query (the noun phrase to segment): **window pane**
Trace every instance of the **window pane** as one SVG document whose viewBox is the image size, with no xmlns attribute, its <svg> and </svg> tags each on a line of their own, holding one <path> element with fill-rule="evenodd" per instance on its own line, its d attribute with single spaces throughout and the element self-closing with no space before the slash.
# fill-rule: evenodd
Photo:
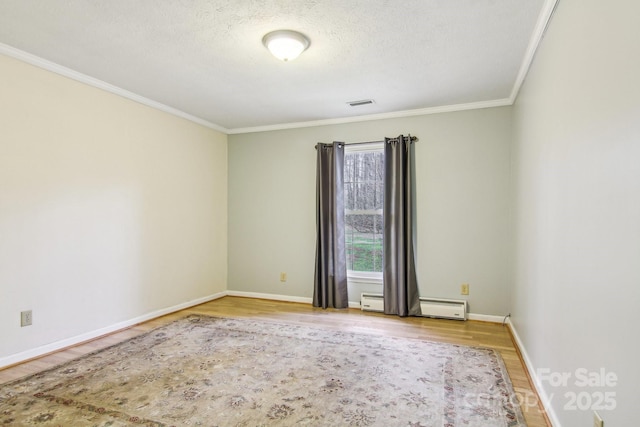
<svg viewBox="0 0 640 427">
<path fill-rule="evenodd" d="M 354 185 L 355 192 L 354 193 L 354 205 L 355 209 L 360 210 L 367 209 L 366 204 L 367 184 L 359 182 Z"/>
<path fill-rule="evenodd" d="M 346 260 L 347 270 L 351 270 L 352 271 L 354 270 L 353 266 L 354 258 L 353 250 L 351 245 L 347 245 L 346 252 Z"/>
<path fill-rule="evenodd" d="M 366 183 L 359 184 L 360 188 L 359 189 L 361 193 L 359 195 L 359 201 L 360 209 L 364 210 L 368 210 L 373 208 L 372 204 L 375 191 L 374 192 L 373 187 L 370 183 Z"/>
<path fill-rule="evenodd" d="M 382 272 L 382 249 L 383 239 L 381 231 L 381 227 L 382 215 L 375 215 L 349 214 L 345 216 L 346 230 L 347 268 L 352 271 L 375 272 Z"/>
<path fill-rule="evenodd" d="M 350 183 L 354 181 L 354 161 L 353 156 L 347 155 L 345 155 L 344 162 L 344 166 L 343 181 L 346 183 Z"/>
<path fill-rule="evenodd" d="M 377 209 L 381 210 L 383 209 L 384 201 L 384 184 L 382 183 L 376 183 L 375 186 L 375 203 L 373 209 Z"/>
<path fill-rule="evenodd" d="M 382 214 L 377 214 L 379 215 L 374 215 L 374 221 L 375 221 L 373 229 L 373 233 L 380 236 L 380 240 L 382 240 L 382 237 L 384 229 L 383 216 Z M 380 244 L 382 243 L 381 241 Z"/>
<path fill-rule="evenodd" d="M 354 210 L 355 208 L 355 191 L 354 184 L 352 183 L 345 183 L 344 190 L 344 206 L 345 210 Z"/>
<path fill-rule="evenodd" d="M 372 272 L 382 272 L 383 222 L 382 212 L 384 199 L 383 194 L 384 158 L 383 151 L 375 151 L 352 152 L 345 154 L 345 164 L 344 173 L 345 189 L 344 194 L 346 215 L 345 219 L 346 231 L 345 237 L 346 245 L 347 267 L 349 271 Z"/>
<path fill-rule="evenodd" d="M 376 160 L 375 177 L 376 181 L 380 182 L 384 182 L 384 154 L 381 152 L 377 153 L 376 154 Z"/>
<path fill-rule="evenodd" d="M 374 266 L 374 270 L 372 271 L 378 272 L 382 272 L 383 270 L 382 261 L 383 263 L 382 241 L 380 241 L 379 246 L 376 246 L 373 253 Z"/>
</svg>

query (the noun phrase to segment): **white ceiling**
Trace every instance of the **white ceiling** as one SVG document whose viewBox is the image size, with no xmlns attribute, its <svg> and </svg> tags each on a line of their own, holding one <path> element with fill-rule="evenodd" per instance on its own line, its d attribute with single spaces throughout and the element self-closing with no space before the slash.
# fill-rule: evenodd
<svg viewBox="0 0 640 427">
<path fill-rule="evenodd" d="M 160 107 L 230 133 L 341 120 L 410 114 L 440 107 L 502 105 L 512 102 L 526 71 L 550 13 L 550 0 L 160 0 L 1 0 L 0 9 L 0 51 L 102 87 Z M 273 58 L 261 43 L 264 33 L 279 29 L 294 29 L 310 37 L 311 47 L 296 60 L 286 63 Z M 374 104 L 350 108 L 346 102 L 373 98 Z"/>
</svg>

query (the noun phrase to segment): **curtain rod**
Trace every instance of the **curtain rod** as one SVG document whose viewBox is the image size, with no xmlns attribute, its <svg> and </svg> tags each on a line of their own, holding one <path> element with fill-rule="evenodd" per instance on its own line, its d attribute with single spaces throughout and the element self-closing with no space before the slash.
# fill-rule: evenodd
<svg viewBox="0 0 640 427">
<path fill-rule="evenodd" d="M 344 145 L 358 145 L 369 144 L 384 143 L 385 141 L 386 140 L 382 140 L 380 141 L 376 141 L 358 142 L 350 143 L 338 142 Z M 414 142 L 418 141 L 418 138 L 415 136 L 408 136 L 403 138 L 410 138 L 411 141 Z M 397 138 L 388 138 L 388 140 L 395 142 L 397 142 L 399 138 L 395 137 Z"/>
</svg>

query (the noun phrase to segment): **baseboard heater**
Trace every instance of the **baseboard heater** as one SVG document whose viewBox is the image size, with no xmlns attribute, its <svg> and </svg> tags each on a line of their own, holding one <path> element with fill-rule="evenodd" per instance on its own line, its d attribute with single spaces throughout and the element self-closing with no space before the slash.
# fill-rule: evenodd
<svg viewBox="0 0 640 427">
<path fill-rule="evenodd" d="M 420 304 L 423 317 L 441 318 L 459 320 L 466 320 L 467 316 L 467 302 L 464 300 L 458 300 L 420 297 Z M 384 312 L 383 296 L 381 294 L 361 293 L 361 310 L 367 311 Z"/>
</svg>

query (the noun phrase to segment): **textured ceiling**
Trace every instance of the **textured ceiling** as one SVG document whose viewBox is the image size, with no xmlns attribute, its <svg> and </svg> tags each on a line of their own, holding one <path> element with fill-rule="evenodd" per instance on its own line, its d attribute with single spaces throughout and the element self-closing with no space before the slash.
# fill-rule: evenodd
<svg viewBox="0 0 640 427">
<path fill-rule="evenodd" d="M 509 99 L 521 69 L 527 60 L 527 52 L 546 0 L 294 0 L 1 0 L 0 5 L 0 43 L 105 82 L 229 130 L 332 119 Z M 295 61 L 285 63 L 273 58 L 260 42 L 265 33 L 278 29 L 294 29 L 306 34 L 311 40 L 311 47 Z M 346 102 L 372 98 L 376 103 L 359 107 L 349 107 Z"/>
</svg>

